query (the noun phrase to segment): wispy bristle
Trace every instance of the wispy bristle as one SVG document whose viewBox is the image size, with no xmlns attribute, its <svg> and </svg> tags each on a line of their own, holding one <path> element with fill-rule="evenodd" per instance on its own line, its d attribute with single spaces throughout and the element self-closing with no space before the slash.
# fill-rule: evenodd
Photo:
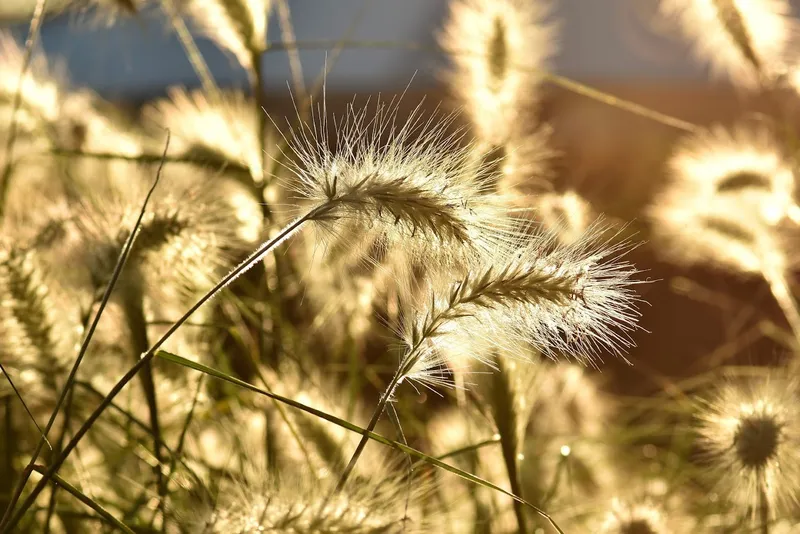
<svg viewBox="0 0 800 534">
<path fill-rule="evenodd" d="M 436 381 L 444 350 L 481 340 L 502 344 L 504 339 L 515 339 L 530 344 L 547 356 L 571 356 L 582 362 L 591 362 L 605 351 L 619 356 L 633 343 L 628 334 L 637 327 L 638 313 L 635 308 L 636 296 L 632 289 L 635 268 L 617 258 L 619 247 L 594 243 L 590 233 L 585 240 L 568 247 L 554 247 L 549 237 L 529 236 L 516 247 L 479 260 L 459 274 L 448 273 L 431 286 L 426 302 L 422 301 L 404 333 L 406 343 L 416 354 L 413 362 L 403 362 L 405 376 L 420 381 Z M 472 356 L 480 361 L 483 357 L 478 352 Z"/>
<path fill-rule="evenodd" d="M 314 117 L 314 123 L 292 133 L 295 139 L 291 147 L 298 158 L 287 165 L 297 180 L 289 185 L 300 199 L 306 200 L 315 211 L 314 219 L 328 232 L 335 236 L 354 223 L 374 238 L 366 239 L 364 233 L 351 237 L 352 243 L 380 241 L 387 250 L 397 248 L 420 257 L 436 256 L 446 258 L 466 249 L 484 248 L 503 238 L 508 222 L 503 219 L 505 208 L 498 197 L 481 193 L 485 168 L 476 168 L 471 162 L 471 146 L 460 147 L 461 135 L 447 133 L 450 117 L 435 123 L 436 116 L 424 121 L 416 112 L 404 121 L 398 121 L 396 105 L 379 104 L 373 115 L 368 108 L 358 110 L 351 106 L 346 117 L 335 126 L 335 140 L 330 144 L 327 121 L 324 114 Z"/>
</svg>

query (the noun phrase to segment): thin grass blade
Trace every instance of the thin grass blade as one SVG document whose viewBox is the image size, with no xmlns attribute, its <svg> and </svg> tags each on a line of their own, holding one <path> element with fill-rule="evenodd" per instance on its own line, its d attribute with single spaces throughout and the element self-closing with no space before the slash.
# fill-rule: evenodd
<svg viewBox="0 0 800 534">
<path fill-rule="evenodd" d="M 448 464 L 406 445 L 365 429 L 347 421 L 279 395 L 268 392 L 223 372 L 165 351 L 161 350 L 156 353 L 156 357 L 201 372 L 251 391 L 271 398 L 356 433 L 363 435 L 384 445 L 419 459 L 431 465 L 445 470 L 470 482 L 501 493 L 511 498 L 532 510 L 544 519 L 548 521 L 559 534 L 565 533 L 547 513 L 530 503 L 508 491 L 479 477 Z"/>
</svg>

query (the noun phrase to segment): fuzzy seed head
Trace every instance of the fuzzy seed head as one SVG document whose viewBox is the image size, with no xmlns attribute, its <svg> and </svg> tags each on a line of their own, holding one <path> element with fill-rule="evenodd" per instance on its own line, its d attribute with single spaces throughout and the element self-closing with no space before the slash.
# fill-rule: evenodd
<svg viewBox="0 0 800 534">
<path fill-rule="evenodd" d="M 634 305 L 637 299 L 633 291 L 635 268 L 618 258 L 621 247 L 591 241 L 597 235 L 590 233 L 585 240 L 568 247 L 555 246 L 550 237 L 528 235 L 514 247 L 477 260 L 459 274 L 448 272 L 430 286 L 426 303 L 422 302 L 413 314 L 404 335 L 408 350 L 403 366 L 405 376 L 423 382 L 438 379 L 445 355 L 452 350 L 461 355 L 470 349 L 464 344 L 498 344 L 500 349 L 507 348 L 506 339 L 530 345 L 549 357 L 569 356 L 585 363 L 592 362 L 604 351 L 619 355 L 632 344 L 630 332 L 636 328 L 638 314 Z M 473 358 L 484 362 L 483 350 L 473 352 Z"/>
<path fill-rule="evenodd" d="M 798 208 L 795 199 L 795 181 L 792 166 L 773 133 L 762 126 L 751 127 L 739 125 L 730 130 L 717 126 L 689 137 L 680 144 L 671 158 L 668 165 L 676 194 L 681 193 L 687 196 L 701 196 L 705 198 L 717 196 L 739 199 L 767 224 L 774 225 L 786 219 L 795 219 Z"/>
<path fill-rule="evenodd" d="M 296 179 L 289 186 L 298 198 L 308 203 L 318 228 L 336 240 L 350 235 L 351 248 L 377 247 L 385 251 L 399 251 L 412 260 L 436 258 L 446 263 L 467 251 L 492 247 L 506 236 L 510 222 L 503 217 L 506 207 L 497 195 L 486 194 L 482 191 L 486 169 L 474 167 L 471 160 L 472 148 L 459 146 L 461 135 L 446 132 L 452 119 L 434 122 L 434 118 L 423 120 L 416 111 L 407 120 L 399 121 L 395 104 L 385 105 L 379 103 L 373 114 L 366 108 L 360 111 L 351 106 L 344 120 L 334 123 L 336 133 L 333 143 L 329 142 L 328 127 L 324 112 L 311 123 L 294 132 L 291 149 L 296 156 L 287 166 Z"/>
<path fill-rule="evenodd" d="M 785 378 L 775 372 L 743 384 L 728 384 L 719 391 L 715 399 L 706 403 L 703 411 L 698 414 L 700 443 L 709 461 L 708 479 L 732 502 L 755 510 L 762 490 L 771 507 L 780 509 L 798 501 L 796 489 L 800 475 L 800 427 L 797 422 L 797 385 L 795 380 Z M 773 509 L 771 513 L 780 513 Z"/>
<path fill-rule="evenodd" d="M 451 56 L 453 68 L 450 74 L 450 81 L 457 98 L 468 114 L 480 140 L 491 145 L 501 145 L 510 139 L 510 130 L 517 114 L 535 101 L 535 89 L 541 75 L 534 70 L 542 68 L 547 59 L 554 53 L 554 27 L 544 22 L 548 9 L 546 3 L 540 0 L 457 0 L 450 3 L 450 16 L 439 38 L 441 45 Z"/>
<path fill-rule="evenodd" d="M 792 58 L 796 33 L 796 23 L 791 18 L 791 8 L 787 0 L 661 0 L 661 15 L 672 18 L 681 26 L 683 31 L 694 43 L 695 53 L 700 59 L 709 63 L 715 73 L 728 77 L 734 84 L 747 88 L 756 88 L 760 83 L 773 81 L 786 74 L 793 63 Z"/>
<path fill-rule="evenodd" d="M 161 127 L 170 131 L 174 142 L 170 148 L 188 155 L 199 157 L 207 156 L 209 163 L 234 163 L 249 170 L 252 178 L 257 184 L 263 182 L 262 153 L 258 133 L 259 126 L 257 114 L 253 112 L 253 105 L 243 94 L 234 92 L 223 95 L 220 101 L 213 100 L 200 91 L 188 92 L 179 88 L 170 89 L 169 100 L 161 100 L 147 107 L 144 112 L 144 117 Z"/>
<path fill-rule="evenodd" d="M 154 300 L 166 306 L 172 303 L 189 303 L 213 285 L 221 270 L 230 264 L 233 254 L 241 252 L 244 244 L 238 235 L 236 211 L 228 201 L 224 182 L 218 177 L 212 178 L 202 175 L 196 168 L 174 164 L 165 169 L 162 183 L 157 187 L 145 213 L 130 258 L 137 267 L 128 270 L 125 279 L 130 283 L 148 282 L 143 286 Z M 96 180 L 97 186 L 90 191 L 79 222 L 87 243 L 78 254 L 89 255 L 83 259 L 89 266 L 93 284 L 103 285 L 127 239 L 140 210 L 142 200 L 147 192 L 149 176 L 140 174 L 125 182 L 117 181 L 112 178 L 101 187 L 102 180 Z"/>
<path fill-rule="evenodd" d="M 390 473 L 377 469 L 369 478 L 355 481 L 338 494 L 327 499 L 332 489 L 331 484 L 318 482 L 313 476 L 286 474 L 278 478 L 267 475 L 262 480 L 246 482 L 238 488 L 232 488 L 222 495 L 216 508 L 197 531 L 218 534 L 258 534 L 262 532 L 293 533 L 349 532 L 357 534 L 418 532 L 425 527 L 416 511 L 425 492 L 420 490 L 419 482 L 408 494 L 409 485 Z M 408 495 L 410 507 L 405 509 Z"/>
<path fill-rule="evenodd" d="M 18 249 L 0 242 L 0 353 L 3 357 L 4 368 L 11 373 L 16 386 L 34 407 L 44 401 L 51 401 L 57 393 L 59 385 L 59 373 L 65 372 L 69 363 L 72 346 L 76 340 L 76 331 L 72 322 L 77 318 L 76 310 L 70 307 L 67 301 L 61 302 L 56 298 L 55 283 L 46 277 L 39 257 L 32 251 Z M 5 388 L 9 385 L 3 377 L 0 387 L 4 393 L 12 394 Z"/>
<path fill-rule="evenodd" d="M 678 263 L 689 264 L 705 263 L 742 273 L 781 272 L 788 266 L 786 235 L 781 227 L 797 218 L 798 207 L 794 197 L 795 188 L 794 173 L 771 134 L 765 130 L 737 128 L 729 132 L 717 127 L 687 139 L 676 151 L 669 163 L 672 181 L 655 200 L 650 211 L 656 238 L 660 240 L 664 254 Z"/>
</svg>

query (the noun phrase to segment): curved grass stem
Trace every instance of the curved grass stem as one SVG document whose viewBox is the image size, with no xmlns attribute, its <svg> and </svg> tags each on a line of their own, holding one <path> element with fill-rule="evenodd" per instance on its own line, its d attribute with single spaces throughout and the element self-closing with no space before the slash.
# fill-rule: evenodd
<svg viewBox="0 0 800 534">
<path fill-rule="evenodd" d="M 759 482 L 758 494 L 758 512 L 759 518 L 760 534 L 769 534 L 770 528 L 770 509 L 764 481 L 762 476 Z"/>
<path fill-rule="evenodd" d="M 334 495 L 342 491 L 362 453 L 369 439 L 369 432 L 373 432 L 379 420 L 386 408 L 387 403 L 392 397 L 402 377 L 400 369 L 398 369 L 384 392 L 383 392 L 363 435 L 343 472 L 342 473 L 332 493 Z"/>
</svg>

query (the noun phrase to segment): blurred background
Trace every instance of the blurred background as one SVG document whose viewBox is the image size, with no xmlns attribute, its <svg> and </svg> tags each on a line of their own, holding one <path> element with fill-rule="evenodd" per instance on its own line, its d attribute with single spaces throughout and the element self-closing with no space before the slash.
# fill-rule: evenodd
<svg viewBox="0 0 800 534">
<path fill-rule="evenodd" d="M 728 123 L 770 112 L 773 100 L 767 95 L 753 96 L 737 92 L 723 80 L 717 79 L 690 54 L 689 44 L 675 28 L 655 16 L 659 0 L 554 0 L 551 19 L 559 28 L 559 50 L 551 65 L 554 72 L 620 98 L 696 124 Z M 641 287 L 642 298 L 652 305 L 643 307 L 643 331 L 637 334 L 638 349 L 631 354 L 632 368 L 617 359 L 603 367 L 627 393 L 643 393 L 663 387 L 657 376 L 679 378 L 722 363 L 777 363 L 787 351 L 780 332 L 785 326 L 765 284 L 711 271 L 681 272 L 658 259 L 658 252 L 645 243 L 630 256 L 652 282 Z M 342 106 L 354 96 L 398 93 L 408 86 L 407 104 L 414 106 L 423 94 L 431 107 L 449 99 L 441 77 L 447 60 L 435 50 L 436 36 L 447 10 L 447 0 L 289 0 L 294 36 L 285 34 L 273 16 L 267 38 L 272 42 L 297 41 L 304 79 L 311 86 L 327 61 L 334 65 L 326 80 L 330 107 Z M 553 125 L 553 144 L 559 155 L 553 162 L 556 188 L 577 190 L 609 218 L 636 227 L 644 209 L 664 181 L 664 162 L 683 131 L 553 85 L 547 87 L 538 118 Z M 74 13 L 49 19 L 42 28 L 41 46 L 75 87 L 89 87 L 107 99 L 135 106 L 165 93 L 169 86 L 199 87 L 199 82 L 177 38 L 163 19 L 149 12 L 135 19 L 120 17 L 112 26 L 88 13 Z M 286 109 L 293 77 L 285 48 L 278 45 L 263 58 L 267 86 L 276 109 Z M 197 42 L 217 82 L 225 88 L 247 88 L 246 76 L 233 59 L 198 34 Z M 21 41 L 25 37 L 30 12 L 28 0 L 1 0 L 0 17 Z M 796 103 L 781 108 L 789 121 L 799 117 Z M 333 51 L 341 39 L 347 41 L 339 56 Z M 800 14 L 800 1 L 792 0 L 794 15 Z"/>
<path fill-rule="evenodd" d="M 309 84 L 323 67 L 327 51 L 339 39 L 364 43 L 360 49 L 344 49 L 327 81 L 332 91 L 360 91 L 395 90 L 413 81 L 412 88 L 421 90 L 437 85 L 442 58 L 433 53 L 402 50 L 402 43 L 432 46 L 447 10 L 447 0 L 289 0 L 296 40 L 318 49 L 302 51 L 300 55 L 306 79 Z M 670 85 L 709 85 L 710 78 L 705 68 L 692 60 L 686 41 L 655 15 L 659 0 L 553 0 L 552 19 L 560 28 L 560 50 L 552 66 L 557 73 L 584 81 Z M 121 16 L 113 26 L 92 20 L 92 16 L 71 14 L 47 21 L 42 32 L 42 44 L 48 55 L 60 57 L 74 84 L 91 87 L 107 98 L 144 99 L 163 94 L 165 86 L 177 84 L 195 86 L 199 84 L 179 43 L 162 19 L 152 15 L 133 20 Z M 245 86 L 245 75 L 234 62 L 202 37 L 199 45 L 216 79 L 223 85 Z M 264 58 L 269 87 L 283 91 L 292 78 L 286 54 L 278 50 Z M 31 3 L 27 0 L 3 0 L 0 15 L 23 37 L 28 24 L 12 24 L 29 16 Z M 270 41 L 286 40 L 274 16 L 268 33 Z M 381 41 L 382 49 L 365 49 L 370 41 Z M 792 0 L 796 15 L 800 2 Z"/>
</svg>

